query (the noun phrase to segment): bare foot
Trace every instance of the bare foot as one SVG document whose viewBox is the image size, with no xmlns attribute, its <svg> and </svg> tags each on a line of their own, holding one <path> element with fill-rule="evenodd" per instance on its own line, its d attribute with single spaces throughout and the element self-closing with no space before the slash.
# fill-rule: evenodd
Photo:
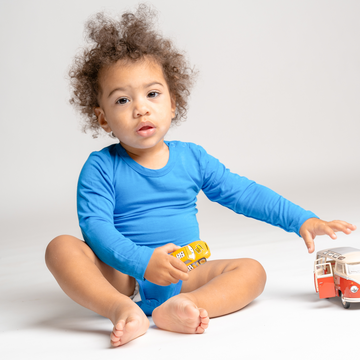
<svg viewBox="0 0 360 360">
<path fill-rule="evenodd" d="M 138 337 L 142 336 L 146 332 L 149 327 L 149 321 L 147 317 L 139 307 L 134 303 L 134 306 L 131 306 L 130 309 L 120 309 L 114 317 L 115 321 L 113 321 L 114 326 L 110 338 L 112 346 L 117 347 L 125 344 L 133 340 Z"/>
<path fill-rule="evenodd" d="M 152 316 L 154 322 L 159 328 L 170 331 L 182 333 L 195 333 L 202 334 L 208 326 L 209 318 L 207 311 L 204 309 L 199 309 L 191 299 L 186 295 L 180 294 L 171 298 L 153 311 Z"/>
</svg>

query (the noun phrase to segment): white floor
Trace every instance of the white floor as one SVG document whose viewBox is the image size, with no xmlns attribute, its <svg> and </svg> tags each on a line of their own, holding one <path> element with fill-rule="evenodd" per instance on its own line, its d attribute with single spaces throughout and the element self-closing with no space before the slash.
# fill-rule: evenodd
<svg viewBox="0 0 360 360">
<path fill-rule="evenodd" d="M 315 255 L 308 255 L 301 239 L 294 235 L 261 223 L 240 217 L 217 207 L 212 217 L 201 216 L 202 237 L 211 247 L 213 259 L 228 257 L 254 257 L 263 264 L 268 274 L 267 286 L 263 294 L 253 303 L 237 313 L 211 320 L 208 330 L 202 335 L 184 335 L 161 331 L 152 324 L 146 335 L 120 348 L 112 349 L 109 345 L 109 335 L 112 327 L 110 321 L 95 314 L 77 305 L 64 295 L 44 264 L 44 253 L 51 231 L 44 229 L 40 237 L 20 238 L 21 233 L 27 229 L 16 229 L 17 238 L 8 235 L 9 242 L 3 241 L 0 258 L 0 349 L 1 359 L 138 359 L 171 359 L 198 358 L 221 359 L 225 357 L 232 359 L 264 359 L 270 355 L 280 359 L 315 359 L 327 357 L 334 358 L 347 356 L 356 357 L 359 337 L 360 305 L 354 304 L 347 310 L 343 309 L 339 299 L 320 300 L 314 290 L 312 269 Z M 337 243 L 325 237 L 317 238 L 317 250 L 344 245 L 360 247 L 360 230 L 350 236 L 340 235 Z M 339 208 L 339 217 L 343 217 L 360 227 L 358 197 L 348 197 L 346 210 L 340 202 L 331 205 Z M 324 199 L 312 200 L 308 198 L 310 204 L 326 216 L 330 215 L 328 203 Z"/>
</svg>

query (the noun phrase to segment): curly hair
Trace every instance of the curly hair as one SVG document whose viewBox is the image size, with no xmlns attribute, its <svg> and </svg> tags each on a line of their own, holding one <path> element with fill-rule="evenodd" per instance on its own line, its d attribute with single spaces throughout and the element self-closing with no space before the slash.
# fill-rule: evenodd
<svg viewBox="0 0 360 360">
<path fill-rule="evenodd" d="M 70 102 L 82 115 L 85 121 L 83 131 L 92 130 L 94 139 L 98 136 L 101 129 L 93 109 L 99 106 L 98 95 L 100 90 L 99 81 L 99 72 L 104 68 L 112 65 L 120 60 L 133 61 L 142 60 L 146 57 L 150 57 L 161 66 L 171 94 L 175 98 L 176 106 L 175 118 L 171 121 L 176 123 L 183 119 L 186 119 L 190 90 L 195 81 L 196 71 L 190 67 L 183 53 L 178 51 L 170 40 L 162 37 L 154 28 L 154 20 L 157 16 L 156 11 L 144 4 L 140 4 L 135 13 L 124 12 L 119 20 L 106 15 L 102 12 L 91 17 L 85 26 L 85 38 L 90 45 L 76 55 L 69 71 L 70 83 L 72 90 L 72 95 Z"/>
</svg>

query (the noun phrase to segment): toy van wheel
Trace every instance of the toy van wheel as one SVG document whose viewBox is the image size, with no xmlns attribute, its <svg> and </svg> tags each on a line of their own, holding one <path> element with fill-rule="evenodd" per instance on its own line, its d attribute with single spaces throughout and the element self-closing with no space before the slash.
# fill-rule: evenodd
<svg viewBox="0 0 360 360">
<path fill-rule="evenodd" d="M 350 307 L 350 303 L 344 300 L 344 297 L 342 293 L 341 292 L 340 298 L 341 296 L 341 301 L 344 308 L 347 309 Z"/>
</svg>

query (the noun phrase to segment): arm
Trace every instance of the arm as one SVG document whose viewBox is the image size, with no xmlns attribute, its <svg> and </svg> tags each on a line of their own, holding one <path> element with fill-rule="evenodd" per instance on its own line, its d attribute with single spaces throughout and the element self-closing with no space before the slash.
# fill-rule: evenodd
<svg viewBox="0 0 360 360">
<path fill-rule="evenodd" d="M 100 260 L 121 272 L 138 279 L 146 279 L 158 285 L 166 285 L 187 279 L 187 267 L 179 260 L 167 254 L 177 249 L 176 245 L 171 244 L 155 249 L 145 246 L 139 246 L 129 239 L 125 237 L 115 228 L 114 221 L 115 194 L 113 176 L 113 164 L 110 157 L 103 154 L 93 153 L 85 164 L 79 177 L 77 197 L 79 223 L 85 240 Z"/>
<path fill-rule="evenodd" d="M 307 247 L 309 253 L 313 253 L 315 249 L 314 239 L 318 235 L 329 235 L 333 240 L 337 239 L 335 232 L 341 231 L 346 234 L 351 234 L 352 231 L 356 230 L 356 226 L 348 223 L 344 221 L 334 220 L 336 221 L 327 222 L 320 219 L 315 218 L 311 218 L 304 222 L 300 229 L 300 235 L 304 240 Z"/>
<path fill-rule="evenodd" d="M 232 173 L 227 169 L 216 159 L 210 156 L 202 148 L 202 157 L 204 180 L 203 190 L 212 201 L 216 201 L 240 214 L 257 219 L 282 228 L 287 231 L 293 231 L 303 238 L 310 254 L 315 250 L 314 240 L 317 235 L 328 235 L 333 239 L 337 238 L 335 232 L 341 231 L 348 235 L 357 227 L 344 221 L 335 221 L 327 222 L 320 219 L 314 214 L 301 208 L 269 189 L 245 178 Z"/>
<path fill-rule="evenodd" d="M 129 239 L 125 237 L 115 228 L 113 218 L 115 202 L 115 196 L 113 184 L 112 164 L 109 158 L 102 154 L 92 153 L 82 169 L 79 179 L 77 194 L 77 201 L 79 224 L 86 242 L 98 257 L 102 261 L 121 272 L 139 279 L 143 279 L 146 266 L 152 255 L 153 249 L 143 246 L 138 246 Z"/>
<path fill-rule="evenodd" d="M 284 198 L 280 195 L 268 188 L 246 178 L 230 172 L 227 168 L 216 159 L 205 152 L 200 146 L 200 162 L 202 169 L 202 176 L 203 180 L 202 189 L 209 199 L 229 208 L 239 214 L 266 222 L 272 225 L 277 226 L 287 231 L 296 233 L 300 236 L 299 231 L 302 224 L 310 218 L 318 218 L 315 214 L 306 210 Z"/>
</svg>

